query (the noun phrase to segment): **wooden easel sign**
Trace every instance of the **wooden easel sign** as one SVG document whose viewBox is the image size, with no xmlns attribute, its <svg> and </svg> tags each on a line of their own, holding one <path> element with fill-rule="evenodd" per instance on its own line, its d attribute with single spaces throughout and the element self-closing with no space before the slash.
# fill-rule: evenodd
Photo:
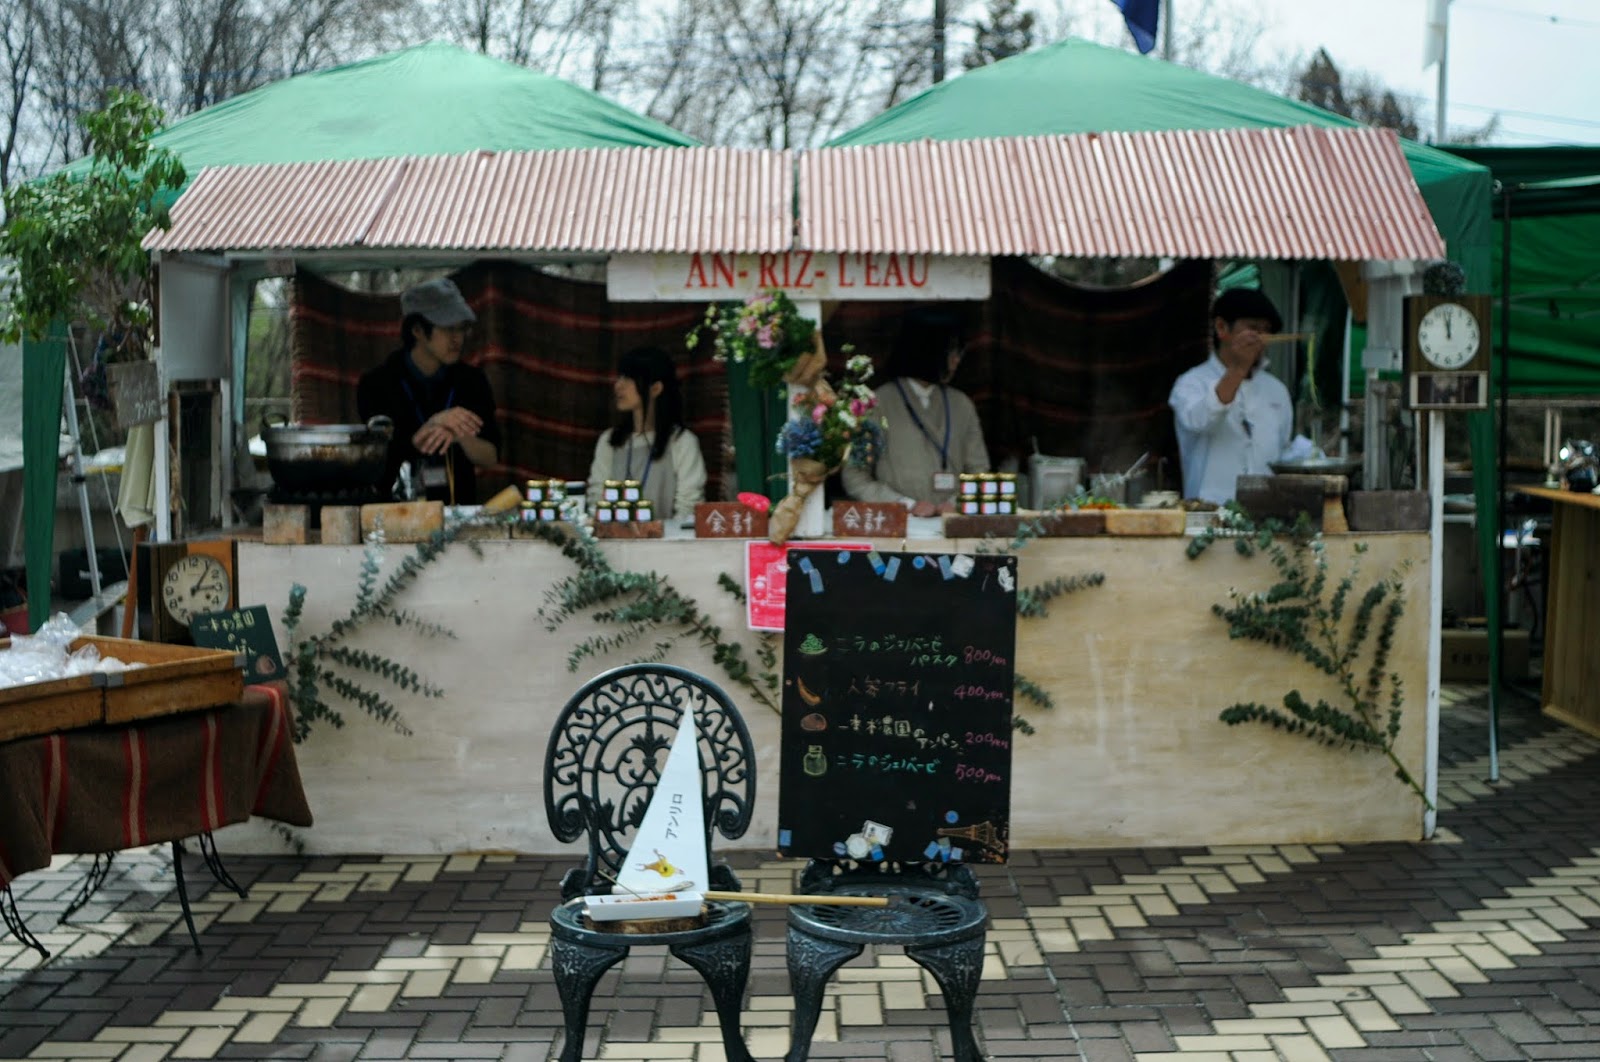
<svg viewBox="0 0 1600 1062">
<path fill-rule="evenodd" d="M 798 548 L 789 551 L 783 669 L 778 848 L 782 855 L 863 861 L 1000 863 L 1008 856 L 1016 606 L 1016 559 L 996 555 L 821 551 Z"/>
</svg>

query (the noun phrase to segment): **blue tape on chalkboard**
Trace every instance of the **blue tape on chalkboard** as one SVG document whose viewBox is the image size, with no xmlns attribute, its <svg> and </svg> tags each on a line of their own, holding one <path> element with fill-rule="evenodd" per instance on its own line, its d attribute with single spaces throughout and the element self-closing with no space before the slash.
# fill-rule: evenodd
<svg viewBox="0 0 1600 1062">
<path fill-rule="evenodd" d="M 924 856 L 930 860 L 939 859 L 941 852 L 939 845 L 935 842 L 930 842 L 924 850 Z"/>
<path fill-rule="evenodd" d="M 913 558 L 913 567 L 919 570 L 923 568 L 927 562 L 925 557 L 919 555 Z"/>
<path fill-rule="evenodd" d="M 882 576 L 885 569 L 885 565 L 880 556 L 876 550 L 872 550 L 867 553 L 867 558 L 875 573 Z"/>
<path fill-rule="evenodd" d="M 799 560 L 798 565 L 801 571 L 809 574 L 815 571 L 813 563 L 809 557 L 804 557 Z"/>
<path fill-rule="evenodd" d="M 883 574 L 884 579 L 891 582 L 895 580 L 901 562 L 899 557 L 893 557 L 889 561 Z"/>
<path fill-rule="evenodd" d="M 837 563 L 842 566 L 848 564 L 852 555 L 852 551 L 842 550 L 837 552 Z"/>
<path fill-rule="evenodd" d="M 786 828 L 780 828 L 778 838 L 778 843 L 780 848 L 786 848 L 791 845 L 792 831 Z"/>
<path fill-rule="evenodd" d="M 945 580 L 951 579 L 953 575 L 949 557 L 942 555 L 938 559 L 938 564 L 942 575 Z"/>
<path fill-rule="evenodd" d="M 812 568 L 809 573 L 811 589 L 814 594 L 819 594 L 823 593 L 823 581 L 820 572 Z"/>
</svg>

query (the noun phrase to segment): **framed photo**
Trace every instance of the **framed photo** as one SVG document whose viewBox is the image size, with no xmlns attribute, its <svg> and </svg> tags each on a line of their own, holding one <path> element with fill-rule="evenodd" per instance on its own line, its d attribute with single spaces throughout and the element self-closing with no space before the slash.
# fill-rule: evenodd
<svg viewBox="0 0 1600 1062">
<path fill-rule="evenodd" d="M 1409 405 L 1410 409 L 1437 410 L 1486 410 L 1488 403 L 1487 372 L 1413 372 L 1409 378 Z"/>
</svg>

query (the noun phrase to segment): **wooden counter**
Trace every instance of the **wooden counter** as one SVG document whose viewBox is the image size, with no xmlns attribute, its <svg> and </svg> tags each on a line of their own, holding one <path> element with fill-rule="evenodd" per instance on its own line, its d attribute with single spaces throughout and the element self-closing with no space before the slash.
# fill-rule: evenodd
<svg viewBox="0 0 1600 1062">
<path fill-rule="evenodd" d="M 1055 577 L 1103 571 L 1105 585 L 1054 599 L 1045 618 L 1018 620 L 1017 671 L 1054 694 L 1053 711 L 1020 700 L 1015 707 L 1037 730 L 1013 741 L 1012 847 L 1084 847 L 1416 840 L 1422 833 L 1422 806 L 1380 754 L 1334 749 L 1262 726 L 1228 727 L 1218 712 L 1243 699 L 1275 704 L 1293 688 L 1311 698 L 1330 693 L 1326 677 L 1289 653 L 1231 639 L 1211 609 L 1232 588 L 1266 590 L 1275 580 L 1267 558 L 1243 559 L 1224 541 L 1194 562 L 1184 556 L 1187 539 L 1099 537 L 1035 540 L 1018 553 L 1020 585 L 1035 586 Z M 300 751 L 301 769 L 319 824 L 307 837 L 308 851 L 410 854 L 479 850 L 562 853 L 545 824 L 540 766 L 552 720 L 568 696 L 591 675 L 649 651 L 655 639 L 567 672 L 568 647 L 604 629 L 586 617 L 551 634 L 535 615 L 549 587 L 571 571 L 570 562 L 545 542 L 509 539 L 453 548 L 420 575 L 400 606 L 454 631 L 459 639 L 428 639 L 385 622 L 360 631 L 352 643 L 403 661 L 446 691 L 445 698 L 395 697 L 413 736 L 398 735 L 344 704 L 345 728 L 319 727 Z M 1368 545 L 1361 561 L 1363 587 L 1403 563 L 1408 608 L 1391 661 L 1406 689 L 1399 752 L 1413 775 L 1422 779 L 1426 740 L 1428 536 L 1419 532 L 1328 537 L 1331 573 L 1343 575 L 1358 542 Z M 293 581 L 308 585 L 303 633 L 322 632 L 354 599 L 363 549 L 353 546 L 269 546 L 240 543 L 240 601 L 267 604 L 276 621 Z M 744 543 L 735 539 L 604 542 L 602 549 L 617 568 L 662 573 L 753 656 L 757 638 L 746 630 L 742 606 L 716 584 L 721 573 L 743 580 Z M 675 643 L 669 661 L 704 673 L 728 690 L 747 720 L 757 746 L 758 796 L 755 818 L 744 843 L 756 850 L 776 843 L 779 719 L 726 677 L 704 648 L 687 640 Z M 226 841 L 230 850 L 282 851 L 282 839 L 257 829 Z M 911 547 L 932 552 L 973 550 L 973 540 L 915 539 Z M 407 547 L 389 547 L 388 567 L 399 563 Z"/>
<path fill-rule="evenodd" d="M 1552 541 L 1546 583 L 1548 591 L 1542 698 L 1544 714 L 1592 735 L 1600 736 L 1600 496 L 1536 487 L 1518 487 L 1519 492 L 1553 502 Z"/>
</svg>

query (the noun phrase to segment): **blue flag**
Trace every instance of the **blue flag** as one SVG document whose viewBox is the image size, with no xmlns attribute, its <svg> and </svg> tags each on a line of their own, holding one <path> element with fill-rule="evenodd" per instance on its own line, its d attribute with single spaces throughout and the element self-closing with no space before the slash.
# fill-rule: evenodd
<svg viewBox="0 0 1600 1062">
<path fill-rule="evenodd" d="M 1159 20 L 1160 0 L 1112 0 L 1123 13 L 1125 21 L 1139 51 L 1143 54 L 1148 54 L 1155 46 Z"/>
</svg>

